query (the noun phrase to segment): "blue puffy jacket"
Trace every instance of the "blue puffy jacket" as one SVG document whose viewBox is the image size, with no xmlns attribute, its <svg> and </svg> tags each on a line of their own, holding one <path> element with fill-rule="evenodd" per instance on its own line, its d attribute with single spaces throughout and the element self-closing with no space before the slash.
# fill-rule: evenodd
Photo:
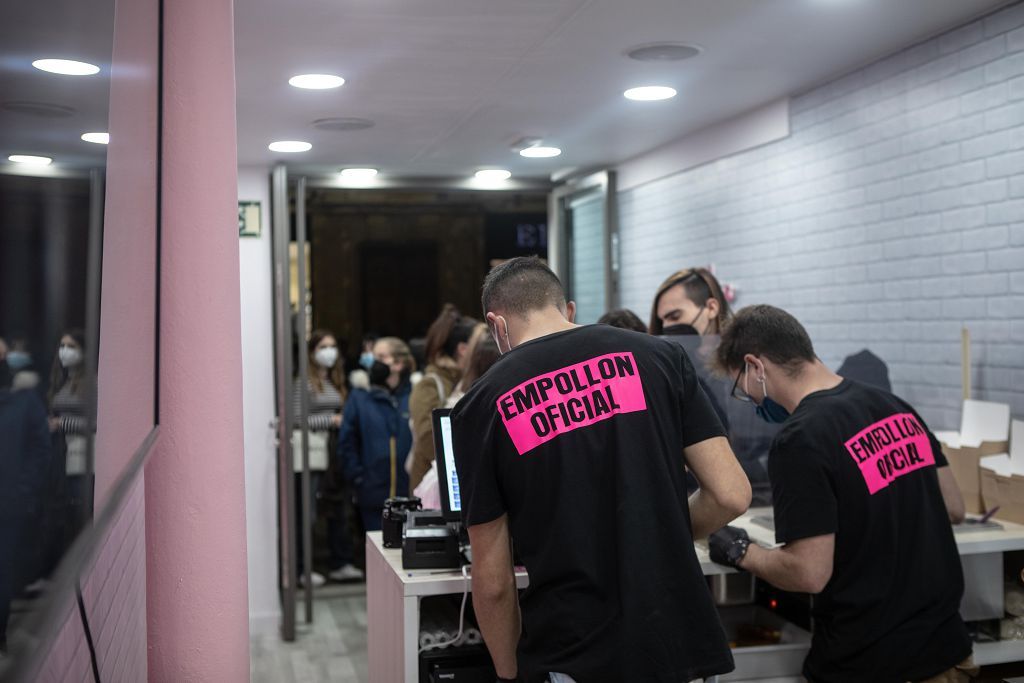
<svg viewBox="0 0 1024 683">
<path fill-rule="evenodd" d="M 412 437 L 409 425 L 409 407 L 410 385 L 406 382 L 399 386 L 393 394 L 380 387 L 373 387 L 369 390 L 355 389 L 344 405 L 343 419 L 338 438 L 338 454 L 347 480 L 353 484 L 361 508 L 381 508 L 388 497 L 408 495 L 409 478 L 404 465 L 411 447 Z"/>
</svg>

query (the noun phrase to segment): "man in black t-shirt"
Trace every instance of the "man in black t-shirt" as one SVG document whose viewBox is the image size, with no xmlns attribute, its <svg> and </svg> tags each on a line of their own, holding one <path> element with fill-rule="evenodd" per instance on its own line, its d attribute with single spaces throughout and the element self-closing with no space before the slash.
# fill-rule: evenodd
<svg viewBox="0 0 1024 683">
<path fill-rule="evenodd" d="M 684 351 L 673 343 L 630 331 L 573 324 L 574 310 L 556 276 L 536 258 L 518 258 L 496 267 L 488 276 L 483 289 L 483 307 L 502 356 L 455 407 L 452 417 L 455 458 L 460 479 L 463 513 L 472 546 L 473 606 L 484 637 L 501 680 L 573 680 L 585 683 L 643 681 L 680 683 L 733 670 L 733 660 L 692 544 L 743 512 L 749 503 L 750 487 L 733 455 Z M 529 587 L 517 602 L 510 544 L 529 572 Z M 703 488 L 686 501 L 684 459 Z"/>
<path fill-rule="evenodd" d="M 752 402 L 765 420 L 783 423 L 769 453 L 768 470 L 772 486 L 776 540 L 785 546 L 770 551 L 750 543 L 744 531 L 728 526 L 710 538 L 712 560 L 738 566 L 784 590 L 816 594 L 813 601 L 814 635 L 803 673 L 810 681 L 896 683 L 924 680 L 942 674 L 944 681 L 967 680 L 972 646 L 958 611 L 963 592 L 962 569 L 950 522 L 963 520 L 963 502 L 938 443 L 918 414 L 906 403 L 886 391 L 839 377 L 818 360 L 806 331 L 792 315 L 771 306 L 750 306 L 739 313 L 724 334 L 717 352 L 717 365 L 734 379 L 734 397 Z"/>
</svg>

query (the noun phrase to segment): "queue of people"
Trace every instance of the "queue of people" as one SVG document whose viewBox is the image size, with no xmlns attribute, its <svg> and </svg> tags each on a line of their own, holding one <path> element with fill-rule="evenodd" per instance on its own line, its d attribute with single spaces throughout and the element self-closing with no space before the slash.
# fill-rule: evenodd
<svg viewBox="0 0 1024 683">
<path fill-rule="evenodd" d="M 0 465 L 0 652 L 5 652 L 11 603 L 19 594 L 30 598 L 43 593 L 58 562 L 93 515 L 94 480 L 91 454 L 95 425 L 96 381 L 85 356 L 89 352 L 83 331 L 71 329 L 60 335 L 47 381 L 43 381 L 34 363 L 29 344 L 24 337 L 0 338 Z"/>
<path fill-rule="evenodd" d="M 494 267 L 482 287 L 483 314 L 501 359 L 455 404 L 452 419 L 465 522 L 473 549 L 474 610 L 500 681 L 552 682 L 687 681 L 728 673 L 735 665 L 695 553 L 693 541 L 707 538 L 712 560 L 749 572 L 783 590 L 813 594 L 814 634 L 803 672 L 808 681 L 966 682 L 977 670 L 971 659 L 972 646 L 958 609 L 965 584 L 951 526 L 964 518 L 964 505 L 937 440 L 913 408 L 886 390 L 839 376 L 821 363 L 806 331 L 792 315 L 771 306 L 749 306 L 732 315 L 718 280 L 704 269 L 680 270 L 659 287 L 646 330 L 630 311 L 611 311 L 601 325 L 575 325 L 575 308 L 554 273 L 540 260 L 523 258 Z M 741 528 L 728 525 L 752 503 L 751 479 L 735 448 L 751 421 L 770 428 L 770 439 L 756 438 L 771 494 L 778 548 L 760 548 Z M 531 577 L 529 587 L 518 596 L 512 566 L 512 546 Z M 710 398 L 726 398 L 730 429 Z M 688 497 L 685 471 L 699 484 Z"/>
</svg>

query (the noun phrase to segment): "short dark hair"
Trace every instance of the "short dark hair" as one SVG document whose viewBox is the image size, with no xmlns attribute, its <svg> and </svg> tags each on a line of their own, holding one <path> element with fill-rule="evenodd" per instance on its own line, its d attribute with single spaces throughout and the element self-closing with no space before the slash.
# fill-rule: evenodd
<svg viewBox="0 0 1024 683">
<path fill-rule="evenodd" d="M 633 311 L 628 309 L 616 309 L 606 313 L 597 320 L 598 324 L 606 324 L 617 328 L 631 330 L 643 333 L 647 333 L 647 327 Z"/>
<path fill-rule="evenodd" d="M 783 310 L 769 305 L 753 305 L 745 308 L 735 315 L 721 336 L 720 343 L 716 351 L 715 363 L 719 372 L 730 373 L 743 367 L 745 354 L 761 356 L 782 367 L 791 375 L 798 374 L 803 363 L 816 361 L 816 357 L 811 340 L 805 329 L 795 317 Z"/>
<path fill-rule="evenodd" d="M 513 258 L 493 268 L 484 280 L 481 301 L 484 314 L 490 311 L 502 311 L 525 318 L 532 311 L 541 310 L 549 306 L 554 306 L 564 311 L 566 307 L 565 291 L 560 280 L 548 266 L 537 256 Z"/>
</svg>

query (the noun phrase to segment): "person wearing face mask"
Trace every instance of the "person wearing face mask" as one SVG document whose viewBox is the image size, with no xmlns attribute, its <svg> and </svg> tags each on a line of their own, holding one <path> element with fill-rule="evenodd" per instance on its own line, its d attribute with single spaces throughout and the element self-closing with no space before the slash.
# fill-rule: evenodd
<svg viewBox="0 0 1024 683">
<path fill-rule="evenodd" d="M 677 271 L 664 280 L 657 290 L 651 308 L 650 333 L 667 339 L 683 347 L 693 362 L 701 385 L 726 429 L 732 448 L 752 485 L 755 505 L 770 505 L 770 488 L 764 463 L 771 442 L 778 426 L 765 423 L 732 402 L 729 397 L 730 383 L 717 376 L 712 367 L 714 351 L 718 344 L 721 332 L 731 320 L 732 312 L 719 281 L 708 269 L 697 267 Z"/>
<path fill-rule="evenodd" d="M 7 363 L 13 375 L 11 386 L 13 390 L 34 389 L 39 385 L 39 376 L 33 367 L 33 360 L 27 342 L 24 338 L 16 336 L 9 341 L 6 357 Z"/>
<path fill-rule="evenodd" d="M 445 405 L 447 398 L 453 391 L 463 372 L 471 337 L 477 324 L 475 320 L 462 316 L 452 304 L 446 304 L 441 313 L 428 330 L 425 343 L 425 355 L 427 363 L 422 380 L 416 383 L 412 390 L 410 400 L 410 412 L 412 421 L 413 443 L 406 465 L 410 480 L 410 488 L 415 490 L 434 461 L 434 442 L 432 436 L 432 411 Z"/>
<path fill-rule="evenodd" d="M 313 498 L 310 502 L 309 520 L 311 525 L 316 516 L 316 501 L 329 465 L 330 443 L 335 440 L 342 421 L 342 410 L 348 393 L 344 383 L 344 363 L 340 358 L 336 338 L 328 330 L 314 330 L 307 343 L 308 360 L 305 387 L 298 380 L 294 386 L 293 404 L 295 420 L 299 421 L 303 389 L 308 393 L 307 434 Z M 329 519 L 328 536 L 332 550 L 329 564 L 330 578 L 340 581 L 363 579 L 363 573 L 353 565 L 353 551 L 351 542 L 344 528 L 344 506 L 337 505 Z M 295 486 L 297 555 L 300 581 L 304 584 L 308 577 L 304 567 L 301 491 L 302 456 L 301 429 L 297 428 L 293 434 L 292 445 Z M 325 578 L 315 571 L 309 571 L 308 576 L 314 587 L 323 585 Z"/>
<path fill-rule="evenodd" d="M 501 357 L 452 409 L 452 432 L 464 520 L 473 550 L 473 608 L 500 680 L 573 680 L 585 683 L 636 681 L 675 683 L 723 674 L 735 666 L 692 543 L 747 510 L 750 488 L 724 437 L 724 430 L 696 380 L 691 363 L 682 348 L 648 336 L 603 325 L 574 325 L 575 310 L 556 275 L 536 257 L 511 259 L 491 270 L 483 286 L 481 306 Z M 511 545 L 529 573 L 530 584 L 520 600 L 516 594 Z M 683 465 L 689 466 L 701 484 L 699 492 L 687 498 Z"/>
<path fill-rule="evenodd" d="M 370 385 L 369 380 L 369 371 L 374 362 L 373 347 L 376 342 L 379 338 L 379 335 L 373 332 L 366 332 L 363 337 L 362 341 L 361 352 L 357 360 L 358 366 L 349 373 L 349 386 L 353 389 L 369 389 Z"/>
<path fill-rule="evenodd" d="M 61 336 L 51 371 L 48 397 L 50 429 L 55 443 L 55 463 L 63 472 L 63 484 L 55 488 L 63 493 L 58 504 L 63 508 L 61 530 L 55 539 L 55 545 L 44 564 L 52 568 L 88 520 L 92 518 L 92 508 L 94 477 L 89 460 L 89 449 L 95 426 L 96 383 L 88 369 L 85 357 L 86 350 L 84 333 L 80 330 L 69 330 Z"/>
<path fill-rule="evenodd" d="M 964 505 L 938 441 L 912 406 L 884 390 L 839 377 L 816 357 L 810 338 L 795 317 L 770 305 L 743 308 L 727 329 L 716 352 L 716 365 L 732 380 L 735 395 L 766 420 L 783 424 L 772 444 L 768 465 L 773 494 L 775 536 L 782 547 L 769 550 L 750 543 L 745 531 L 729 526 L 712 535 L 709 544 L 713 561 L 740 567 L 786 591 L 814 593 L 812 613 L 816 628 L 803 672 L 809 681 L 898 683 L 929 680 L 966 681 L 971 670 L 971 642 L 958 612 L 964 588 L 961 565 L 950 523 L 964 519 Z"/>
<path fill-rule="evenodd" d="M 20 580 L 26 573 L 25 563 L 30 561 L 31 555 L 27 550 L 35 545 L 33 538 L 40 512 L 46 472 L 50 455 L 50 437 L 45 406 L 36 392 L 16 391 L 11 386 L 12 374 L 8 366 L 0 358 L 0 441 L 3 445 L 0 449 L 0 654 L 7 654 L 7 627 L 12 599 L 20 590 Z"/>
<path fill-rule="evenodd" d="M 373 345 L 374 362 L 369 371 L 370 389 L 354 389 L 346 405 L 339 434 L 337 454 L 346 478 L 354 486 L 359 511 L 365 531 L 380 530 L 384 502 L 387 498 L 408 495 L 409 479 L 402 463 L 411 446 L 412 437 L 409 425 L 410 374 L 415 370 L 415 364 L 408 346 L 396 337 L 383 337 Z"/>
</svg>

